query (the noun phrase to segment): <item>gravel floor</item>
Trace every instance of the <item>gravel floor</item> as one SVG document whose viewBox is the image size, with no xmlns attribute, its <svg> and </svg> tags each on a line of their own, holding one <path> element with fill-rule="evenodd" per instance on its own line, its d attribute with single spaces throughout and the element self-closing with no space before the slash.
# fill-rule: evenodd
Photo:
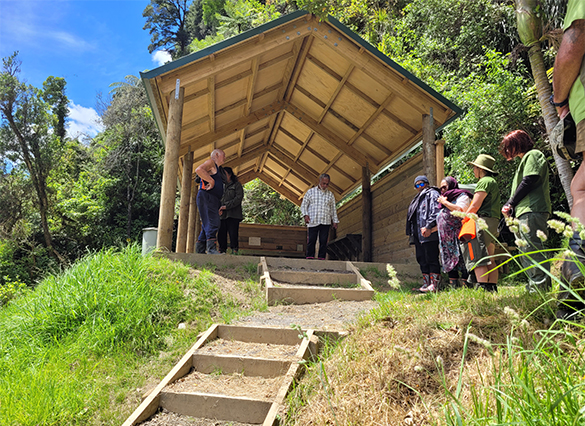
<svg viewBox="0 0 585 426">
<path fill-rule="evenodd" d="M 356 321 L 360 314 L 366 313 L 378 305 L 376 301 L 332 301 L 324 303 L 301 305 L 282 305 L 269 307 L 268 312 L 258 312 L 248 317 L 242 319 L 236 324 L 241 325 L 276 327 L 290 327 L 292 324 L 299 325 L 304 329 L 311 328 L 328 331 L 344 331 L 352 323 Z"/>
</svg>

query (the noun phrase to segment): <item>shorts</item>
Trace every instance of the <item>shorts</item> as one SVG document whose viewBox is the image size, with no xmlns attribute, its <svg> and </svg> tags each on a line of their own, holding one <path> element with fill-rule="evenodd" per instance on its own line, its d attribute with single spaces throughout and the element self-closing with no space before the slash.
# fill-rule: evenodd
<svg viewBox="0 0 585 426">
<path fill-rule="evenodd" d="M 576 134 L 577 132 L 576 143 L 575 152 L 580 153 L 585 152 L 585 119 L 580 121 L 580 122 L 576 124 Z"/>
<path fill-rule="evenodd" d="M 499 218 L 483 217 L 482 219 L 486 221 L 488 228 L 487 230 L 481 230 L 476 226 L 477 237 L 467 243 L 460 242 L 460 246 L 467 270 L 470 271 L 477 266 L 493 265 L 492 259 L 486 259 L 489 255 L 487 248 L 491 243 L 495 243 L 495 239 L 499 235 L 497 230 L 499 222 Z"/>
</svg>

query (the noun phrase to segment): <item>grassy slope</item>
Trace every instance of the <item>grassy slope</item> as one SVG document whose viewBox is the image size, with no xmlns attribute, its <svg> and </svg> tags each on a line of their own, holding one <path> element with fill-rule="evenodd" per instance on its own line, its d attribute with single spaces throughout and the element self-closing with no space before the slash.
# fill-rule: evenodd
<svg viewBox="0 0 585 426">
<path fill-rule="evenodd" d="M 206 269 L 195 275 L 186 266 L 163 259 L 141 256 L 139 247 L 131 246 L 119 252 L 109 251 L 88 256 L 60 275 L 47 278 L 32 292 L 0 309 L 0 425 L 73 425 L 120 424 L 138 404 L 141 390 L 159 381 L 194 342 L 197 334 L 214 322 L 228 321 L 244 311 L 234 298 L 222 294 L 214 284 L 212 271 Z M 263 307 L 251 294 L 246 306 Z M 248 291 L 255 292 L 250 283 L 242 283 Z M 187 322 L 186 329 L 178 329 L 178 323 Z"/>
<path fill-rule="evenodd" d="M 290 419 L 285 423 L 292 425 L 401 425 L 445 424 L 456 425 L 524 424 L 555 425 L 581 424 L 584 420 L 585 392 L 585 364 L 583 354 L 582 328 L 575 324 L 553 323 L 553 302 L 538 295 L 527 294 L 522 286 L 501 288 L 497 295 L 469 289 L 457 289 L 429 295 L 415 295 L 410 290 L 411 285 L 398 290 L 379 295 L 380 306 L 368 316 L 363 318 L 350 336 L 336 347 L 328 349 L 327 360 L 313 364 L 305 378 L 288 398 Z"/>
</svg>

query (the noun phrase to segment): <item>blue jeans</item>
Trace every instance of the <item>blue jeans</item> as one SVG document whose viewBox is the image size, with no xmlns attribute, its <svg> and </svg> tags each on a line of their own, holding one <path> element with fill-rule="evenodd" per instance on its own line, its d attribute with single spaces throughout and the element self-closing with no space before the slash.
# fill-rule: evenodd
<svg viewBox="0 0 585 426">
<path fill-rule="evenodd" d="M 219 209 L 221 205 L 221 201 L 220 199 L 204 190 L 199 190 L 197 194 L 197 205 L 201 219 L 202 225 L 201 232 L 197 241 L 204 242 L 211 239 L 215 240 L 220 226 L 220 218 Z"/>
</svg>

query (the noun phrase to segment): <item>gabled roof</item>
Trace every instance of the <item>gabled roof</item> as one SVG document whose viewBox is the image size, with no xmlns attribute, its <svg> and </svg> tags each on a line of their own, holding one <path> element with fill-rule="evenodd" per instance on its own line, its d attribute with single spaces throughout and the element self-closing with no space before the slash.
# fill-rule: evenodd
<svg viewBox="0 0 585 426">
<path fill-rule="evenodd" d="M 181 87 L 185 87 L 180 155 L 194 151 L 194 168 L 206 159 L 214 148 L 222 148 L 226 154 L 226 166 L 232 167 L 243 183 L 258 177 L 293 202 L 299 204 L 306 190 L 315 185 L 321 172 L 331 175 L 330 188 L 339 199 L 360 185 L 364 165 L 374 174 L 422 139 L 422 115 L 433 111 L 436 128 L 441 128 L 462 112 L 458 107 L 409 73 L 332 17 L 322 22 L 306 12 L 298 11 L 150 71 L 141 73 L 159 129 L 165 140 L 168 117 L 169 98 L 179 79 Z"/>
</svg>

